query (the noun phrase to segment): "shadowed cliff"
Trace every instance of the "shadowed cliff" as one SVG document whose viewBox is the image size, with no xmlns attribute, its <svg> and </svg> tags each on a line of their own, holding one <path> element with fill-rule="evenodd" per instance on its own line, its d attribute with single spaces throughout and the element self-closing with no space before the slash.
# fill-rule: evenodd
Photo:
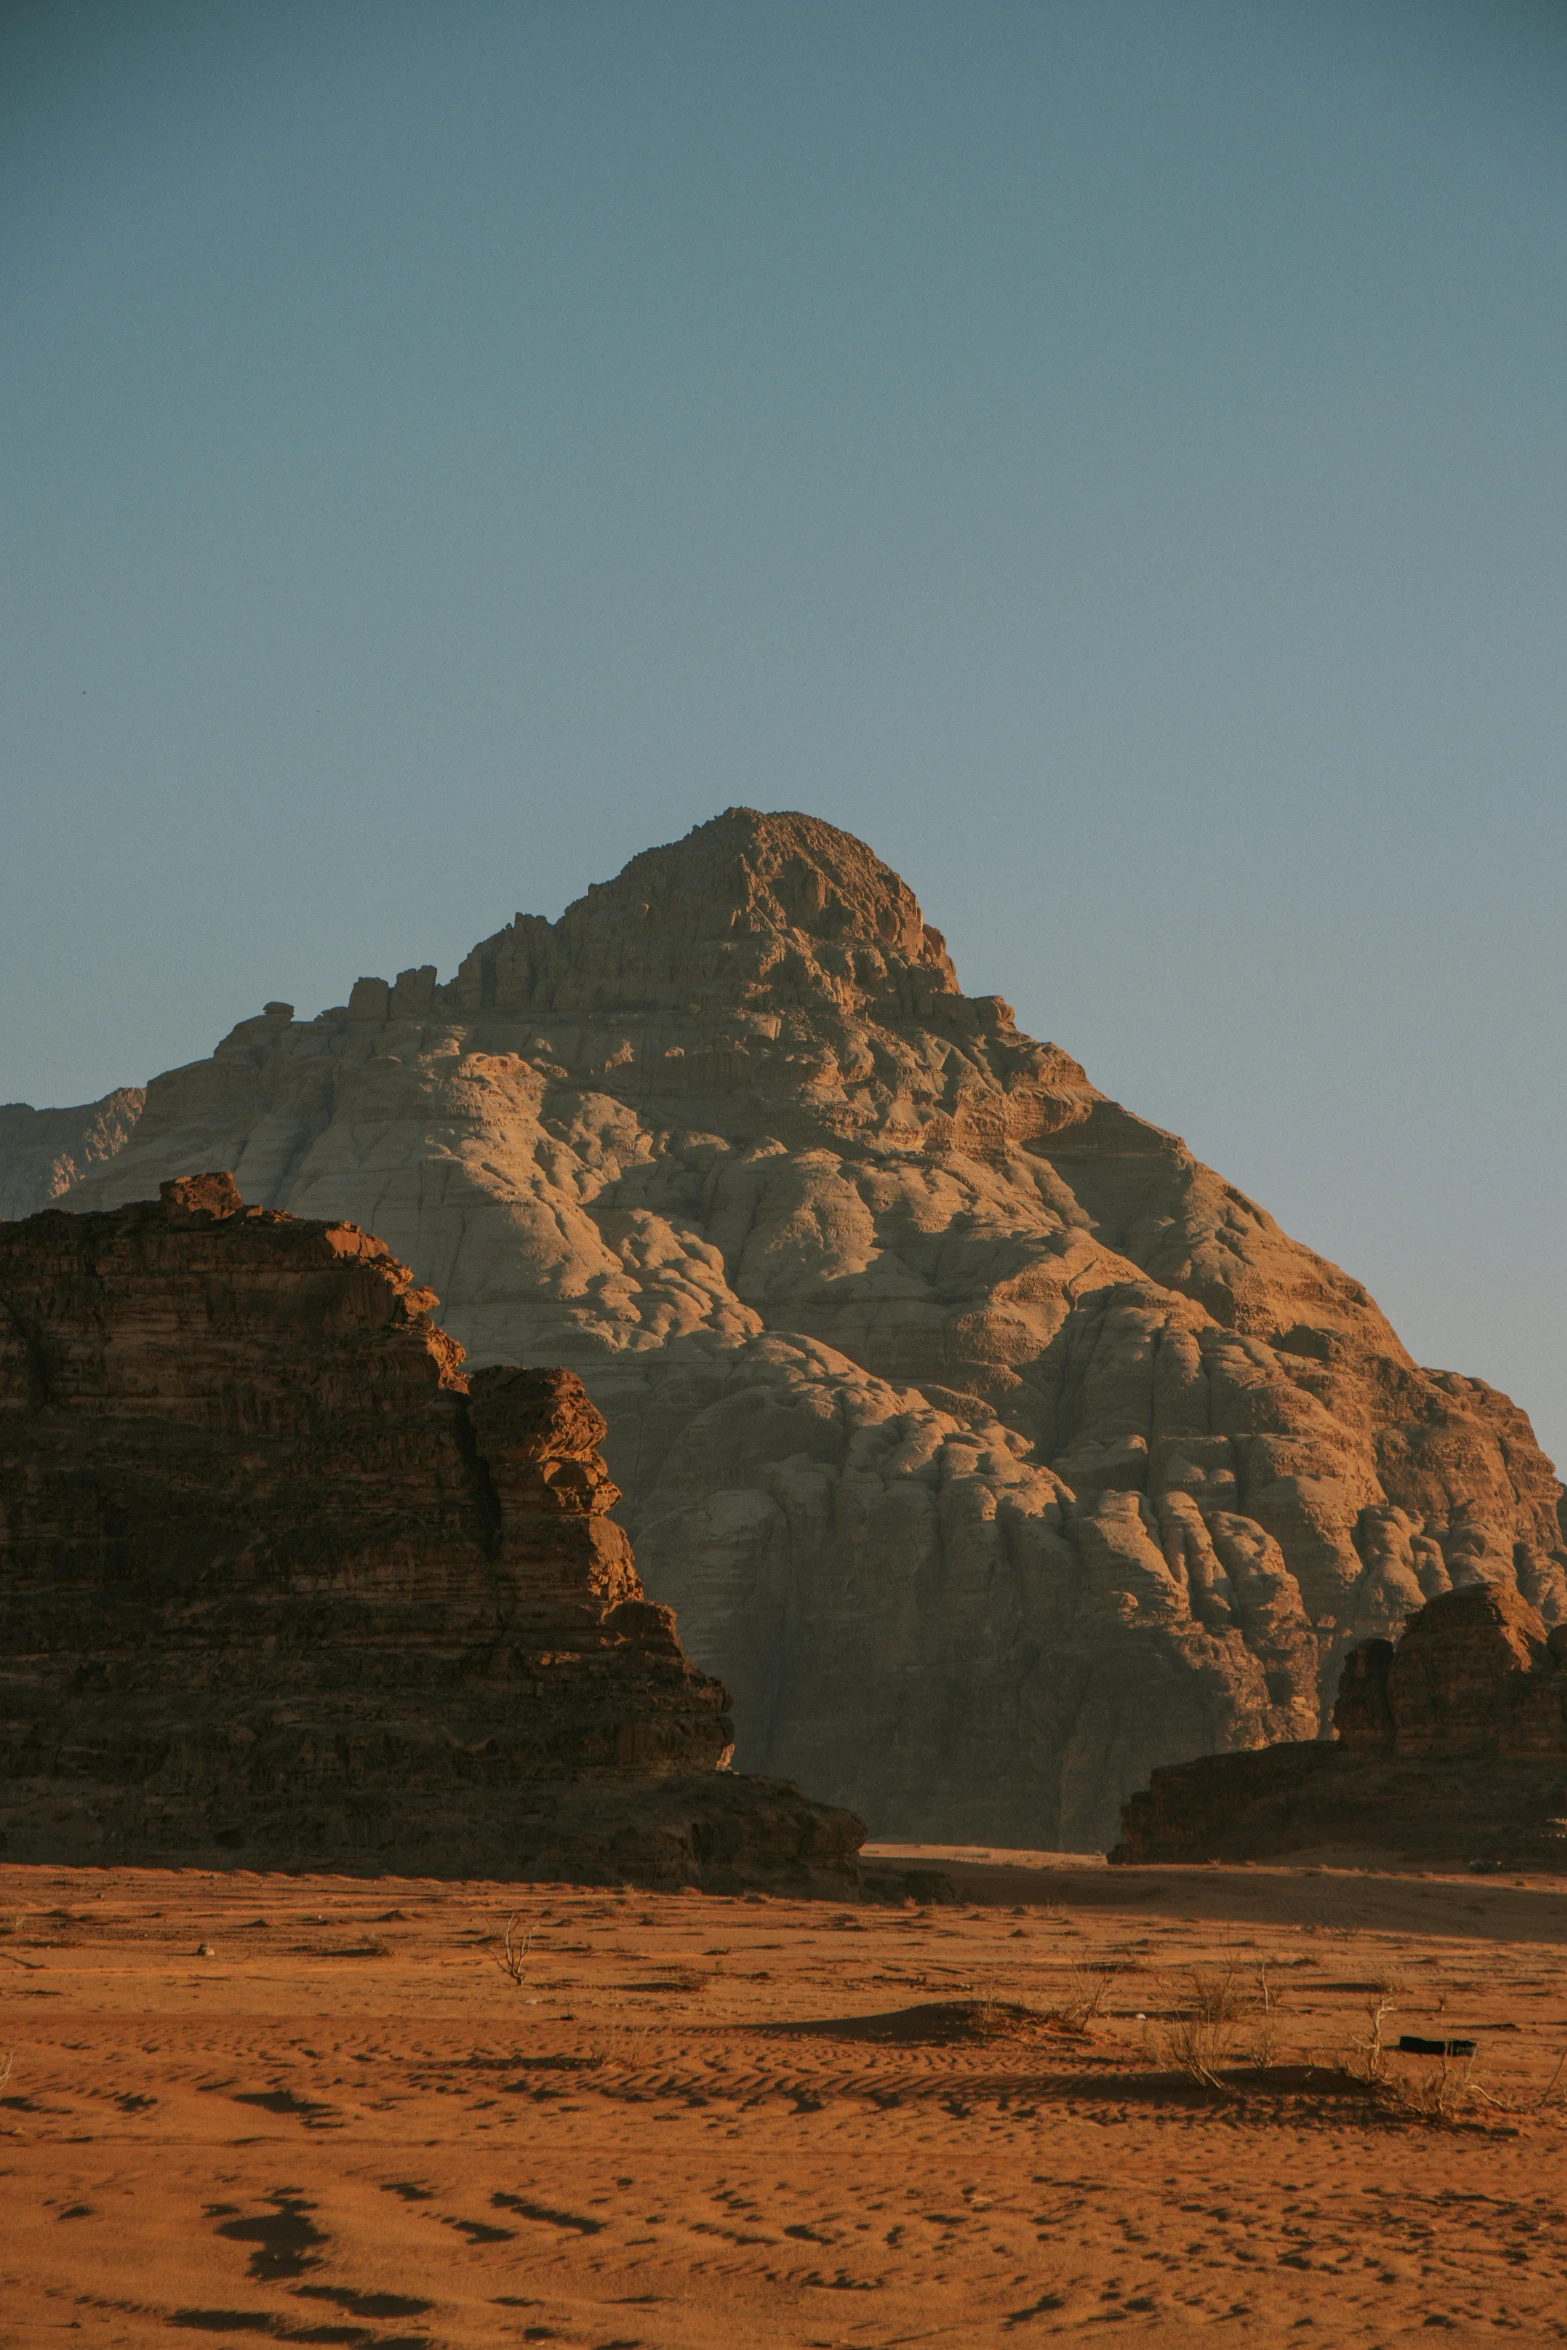
<svg viewBox="0 0 1567 2350">
<path fill-rule="evenodd" d="M 736 1883 L 757 1878 L 852 1883 L 861 1823 L 784 1785 L 729 1775 L 728 1691 L 685 1659 L 670 1610 L 645 1598 L 598 1446 L 604 1423 L 571 1371 L 497 1367 L 466 1374 L 461 1347 L 430 1320 L 435 1298 L 370 1234 L 246 1206 L 226 1173 L 169 1182 L 161 1199 L 81 1216 L 50 1211 L 0 1229 L 0 1855 L 13 1860 L 323 1863 L 426 1873 Z"/>
</svg>

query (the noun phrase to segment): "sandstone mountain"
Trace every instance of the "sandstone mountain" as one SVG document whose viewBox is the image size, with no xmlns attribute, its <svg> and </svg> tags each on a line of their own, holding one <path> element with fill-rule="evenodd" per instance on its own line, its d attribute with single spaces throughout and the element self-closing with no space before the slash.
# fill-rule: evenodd
<svg viewBox="0 0 1567 2350">
<path fill-rule="evenodd" d="M 1150 1787 L 1123 1808 L 1124 1840 L 1110 1858 L 1131 1863 L 1254 1860 L 1318 1850 L 1372 1865 L 1390 1861 L 1567 1870 L 1567 1623 L 1549 1629 L 1516 1590 L 1491 1582 L 1448 1591 L 1416 1613 L 1395 1643 L 1380 1638 L 1361 1643 L 1346 1660 L 1334 1715 L 1335 1740 L 1282 1744 L 1258 1752 L 1209 1757 L 1153 1772 Z"/>
<path fill-rule="evenodd" d="M 22 1218 L 49 1205 L 77 1180 L 125 1147 L 145 1102 L 144 1088 L 119 1088 L 94 1103 L 68 1108 L 39 1110 L 22 1103 L 0 1105 L 0 1219 Z"/>
<path fill-rule="evenodd" d="M 227 1174 L 170 1181 L 161 1199 L 85 1216 L 48 1212 L 0 1228 L 0 1845 L 6 1859 L 327 1863 L 470 1875 L 853 1883 L 862 1823 L 778 1783 L 729 1775 L 728 1693 L 683 1656 L 670 1610 L 645 1598 L 598 1448 L 604 1423 L 569 1370 L 462 1369 L 462 1349 L 430 1320 L 434 1300 L 379 1241 L 348 1224 L 304 1221 L 245 1205 Z"/>
<path fill-rule="evenodd" d="M 146 1195 L 163 1178 L 223 1164 L 265 1205 L 375 1229 L 431 1288 L 476 1363 L 516 1358 L 575 1367 L 610 1424 L 606 1450 L 649 1581 L 676 1605 L 693 1655 L 734 1689 L 744 1767 L 785 1773 L 865 1812 L 880 1833 L 1076 1848 L 1110 1841 L 1120 1804 L 1158 1762 L 1318 1734 L 1347 1647 L 1395 1628 L 1431 1594 L 1486 1578 L 1518 1589 L 1551 1622 L 1567 1616 L 1562 1491 L 1519 1409 L 1478 1380 L 1417 1368 L 1361 1284 L 1300 1245 L 1182 1145 L 1098 1092 L 1068 1053 L 1020 1033 L 1005 1002 L 968 996 L 907 886 L 859 841 L 810 817 L 735 809 L 631 863 L 552 922 L 524 914 L 479 944 L 444 986 L 430 965 L 356 983 L 347 1002 L 304 1022 L 273 1002 L 198 1063 L 155 1079 L 131 1140 L 64 1195 L 83 1211 Z"/>
</svg>

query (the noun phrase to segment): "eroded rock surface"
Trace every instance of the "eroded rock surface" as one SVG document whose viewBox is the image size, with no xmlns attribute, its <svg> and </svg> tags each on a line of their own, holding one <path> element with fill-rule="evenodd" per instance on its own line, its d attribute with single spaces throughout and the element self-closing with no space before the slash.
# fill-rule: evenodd
<svg viewBox="0 0 1567 2350">
<path fill-rule="evenodd" d="M 97 1165 L 121 1152 L 130 1138 L 146 1098 L 142 1087 L 118 1088 L 96 1102 L 69 1108 L 36 1109 L 25 1103 L 0 1104 L 0 1219 L 18 1219 L 45 1207 Z"/>
<path fill-rule="evenodd" d="M 435 1300 L 380 1241 L 356 1228 L 247 1207 L 228 1174 L 170 1181 L 159 1200 L 86 1215 L 50 1212 L 0 1227 L 0 1852 L 10 1859 L 326 1861 L 462 1875 L 627 1875 L 659 1880 L 852 1875 L 861 1824 L 783 1784 L 731 1777 L 728 1692 L 684 1657 L 670 1610 L 644 1595 L 600 1452 L 603 1422 L 573 1372 L 493 1366 L 467 1375 L 461 1347 L 431 1320 Z"/>
<path fill-rule="evenodd" d="M 1354 1855 L 1463 1865 L 1567 1868 L 1567 1624 L 1550 1628 L 1514 1588 L 1498 1580 L 1456 1589 L 1426 1603 L 1394 1643 L 1379 1638 L 1360 1644 L 1345 1660 L 1334 1717 L 1334 1741 L 1280 1744 L 1259 1752 L 1212 1756 L 1152 1772 L 1150 1786 L 1123 1809 L 1124 1840 L 1110 1858 L 1138 1862 L 1262 1859 L 1322 1847 Z"/>
<path fill-rule="evenodd" d="M 1343 1655 L 1358 1638 L 1392 1634 L 1428 1596 L 1490 1576 L 1513 1584 L 1551 1622 L 1567 1615 L 1561 1489 L 1519 1409 L 1481 1382 L 1416 1366 L 1361 1284 L 1290 1238 L 1179 1142 L 1101 1095 L 1066 1052 L 1022 1034 L 999 998 L 967 996 L 908 888 L 859 841 L 811 818 L 733 809 L 671 846 L 646 852 L 552 923 L 520 913 L 440 985 L 430 965 L 355 984 L 348 1002 L 305 1022 L 273 1003 L 199 1063 L 158 1078 L 126 1149 L 65 1196 L 83 1210 L 139 1196 L 164 1177 L 225 1163 L 258 1201 L 373 1228 L 436 1290 L 472 1358 L 558 1361 L 578 1370 L 609 1422 L 608 1455 L 646 1571 L 678 1607 L 692 1653 L 734 1687 L 747 1767 L 787 1771 L 868 1812 L 881 1833 L 1040 1846 L 1101 1846 L 1152 1763 L 1318 1734 Z"/>
</svg>

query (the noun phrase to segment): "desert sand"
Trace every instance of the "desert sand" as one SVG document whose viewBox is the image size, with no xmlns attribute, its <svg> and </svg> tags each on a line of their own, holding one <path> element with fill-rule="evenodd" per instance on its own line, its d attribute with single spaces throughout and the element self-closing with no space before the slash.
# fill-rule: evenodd
<svg viewBox="0 0 1567 2350">
<path fill-rule="evenodd" d="M 1326 2345 L 1567 2338 L 1567 2144 L 1556 2064 L 1567 2043 L 1567 1886 L 1560 1878 L 1375 1874 L 1336 1865 L 1114 1868 L 1073 1856 L 881 1847 L 898 1867 L 945 1869 L 961 1900 L 917 1906 L 235 1871 L 0 1868 L 0 2045 L 12 2059 L 0 2102 L 0 2343 L 28 2350 L 72 2332 L 103 2346 L 246 2338 L 428 2350 L 529 2342 L 641 2350 L 677 2345 L 989 2345 L 1101 2336 Z M 1475 2038 L 1474 2062 L 1391 2057 L 1380 2087 L 1363 2085 L 1369 2010 L 1387 2001 L 1383 2032 Z M 1201 2004 L 1239 2007 L 1204 2043 L 1222 2091 L 1180 2068 L 1181 2018 Z"/>
</svg>

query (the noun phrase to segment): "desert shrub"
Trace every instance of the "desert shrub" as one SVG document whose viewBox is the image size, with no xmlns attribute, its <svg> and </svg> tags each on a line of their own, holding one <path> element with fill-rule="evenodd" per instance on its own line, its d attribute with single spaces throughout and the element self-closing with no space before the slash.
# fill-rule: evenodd
<svg viewBox="0 0 1567 2350">
<path fill-rule="evenodd" d="M 518 1937 L 517 1930 L 522 1916 L 522 1912 L 513 1912 L 504 1930 L 502 1950 L 495 1963 L 513 1984 L 521 1986 L 526 1977 L 526 1960 L 533 1936 L 531 1930 Z"/>
<path fill-rule="evenodd" d="M 1050 2012 L 1055 2018 L 1072 2030 L 1084 2031 L 1100 2013 L 1112 1979 L 1106 1972 L 1078 1967 L 1069 1975 L 1061 1997 Z"/>
<path fill-rule="evenodd" d="M 1249 1975 L 1230 1960 L 1216 1968 L 1191 1967 L 1165 1987 L 1166 2013 L 1148 2020 L 1144 2032 L 1155 2061 L 1222 2095 L 1230 2092 L 1223 2074 L 1244 2062 L 1264 2069 L 1276 2061 L 1278 2051 L 1277 2016 L 1279 1997 L 1262 1963 Z"/>
<path fill-rule="evenodd" d="M 1366 2028 L 1363 2034 L 1349 2041 L 1340 2052 L 1336 2068 L 1348 2078 L 1368 2087 L 1376 2088 L 1387 2079 L 1387 2056 L 1384 2028 L 1386 2017 L 1395 2011 L 1389 1998 L 1379 1996 L 1366 2010 Z"/>
</svg>

